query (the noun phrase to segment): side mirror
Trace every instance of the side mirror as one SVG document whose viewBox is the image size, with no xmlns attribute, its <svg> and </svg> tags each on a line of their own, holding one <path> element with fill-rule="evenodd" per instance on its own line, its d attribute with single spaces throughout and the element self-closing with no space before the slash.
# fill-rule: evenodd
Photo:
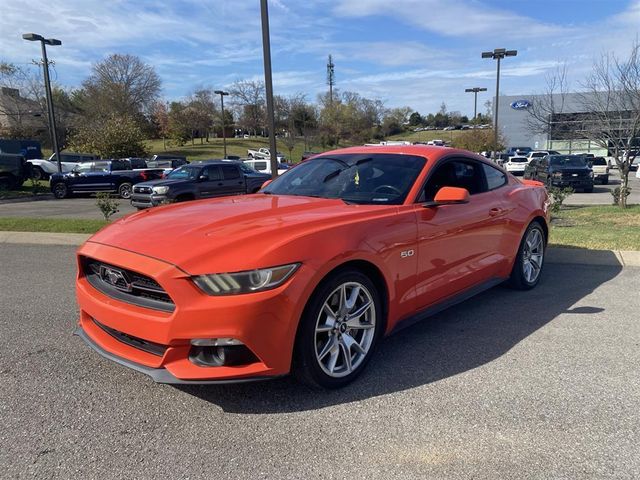
<svg viewBox="0 0 640 480">
<path fill-rule="evenodd" d="M 435 196 L 433 201 L 425 203 L 425 207 L 455 204 L 469 203 L 469 191 L 463 188 L 445 186 L 439 189 Z"/>
<path fill-rule="evenodd" d="M 270 180 L 267 180 L 262 184 L 261 189 L 263 189 L 267 187 L 272 181 L 272 179 L 268 179 Z"/>
<path fill-rule="evenodd" d="M 209 179 L 208 175 L 201 175 L 198 177 L 198 181 L 202 182 L 203 181 L 207 181 Z"/>
</svg>

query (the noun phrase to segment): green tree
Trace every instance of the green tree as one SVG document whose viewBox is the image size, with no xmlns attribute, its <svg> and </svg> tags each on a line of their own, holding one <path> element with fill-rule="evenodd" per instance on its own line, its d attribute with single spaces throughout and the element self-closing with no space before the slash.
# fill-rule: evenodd
<svg viewBox="0 0 640 480">
<path fill-rule="evenodd" d="M 144 136 L 137 122 L 129 116 L 113 114 L 106 119 L 94 120 L 79 127 L 69 138 L 69 146 L 73 151 L 94 153 L 106 158 L 142 157 L 148 155 L 148 150 L 144 143 Z"/>
</svg>

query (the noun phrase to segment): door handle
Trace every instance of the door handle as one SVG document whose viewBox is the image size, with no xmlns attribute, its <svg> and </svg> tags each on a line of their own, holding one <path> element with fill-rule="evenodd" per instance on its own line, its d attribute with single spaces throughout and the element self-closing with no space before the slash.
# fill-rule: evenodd
<svg viewBox="0 0 640 480">
<path fill-rule="evenodd" d="M 223 186 L 223 184 L 224 183 L 220 182 L 216 185 L 221 186 Z"/>
<path fill-rule="evenodd" d="M 493 217 L 501 214 L 505 211 L 501 208 L 496 207 L 492 208 L 491 208 L 489 212 L 489 215 Z"/>
</svg>

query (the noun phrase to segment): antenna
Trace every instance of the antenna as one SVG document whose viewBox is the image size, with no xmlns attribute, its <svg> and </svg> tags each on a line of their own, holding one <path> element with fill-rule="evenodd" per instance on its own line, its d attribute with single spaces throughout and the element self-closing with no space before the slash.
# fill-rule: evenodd
<svg viewBox="0 0 640 480">
<path fill-rule="evenodd" d="M 330 53 L 328 57 L 327 68 L 327 83 L 329 86 L 329 95 L 330 103 L 333 104 L 333 87 L 335 83 L 335 75 L 334 68 L 335 66 L 332 60 L 332 56 Z"/>
</svg>

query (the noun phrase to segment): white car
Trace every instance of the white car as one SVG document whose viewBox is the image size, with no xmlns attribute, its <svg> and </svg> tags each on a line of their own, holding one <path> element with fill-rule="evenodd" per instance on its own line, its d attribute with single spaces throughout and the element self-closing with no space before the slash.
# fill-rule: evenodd
<svg viewBox="0 0 640 480">
<path fill-rule="evenodd" d="M 556 151 L 552 150 L 535 150 L 528 153 L 527 158 L 529 161 L 533 159 L 541 158 L 547 155 L 559 155 L 560 153 Z"/>
<path fill-rule="evenodd" d="M 529 160 L 527 157 L 521 156 L 511 156 L 507 162 L 503 164 L 507 171 L 514 175 L 524 175 L 524 172 Z"/>
<path fill-rule="evenodd" d="M 37 180 L 43 180 L 48 179 L 51 174 L 58 173 L 58 168 L 54 153 L 47 159 L 31 159 L 26 161 L 32 165 L 32 177 Z M 87 154 L 65 153 L 60 153 L 62 172 L 64 173 L 69 172 L 79 164 L 84 161 L 90 161 L 97 160 L 98 156 Z"/>
<path fill-rule="evenodd" d="M 272 173 L 271 168 L 270 159 L 251 159 L 245 160 L 242 162 L 251 167 L 258 172 L 270 174 Z M 280 163 L 278 165 L 278 175 L 285 173 L 289 168 L 288 166 Z"/>
<path fill-rule="evenodd" d="M 247 157 L 255 159 L 271 159 L 271 156 L 269 148 L 261 148 L 257 150 L 247 149 Z M 277 158 L 278 162 L 284 161 L 284 156 L 281 152 L 277 152 Z"/>
</svg>

